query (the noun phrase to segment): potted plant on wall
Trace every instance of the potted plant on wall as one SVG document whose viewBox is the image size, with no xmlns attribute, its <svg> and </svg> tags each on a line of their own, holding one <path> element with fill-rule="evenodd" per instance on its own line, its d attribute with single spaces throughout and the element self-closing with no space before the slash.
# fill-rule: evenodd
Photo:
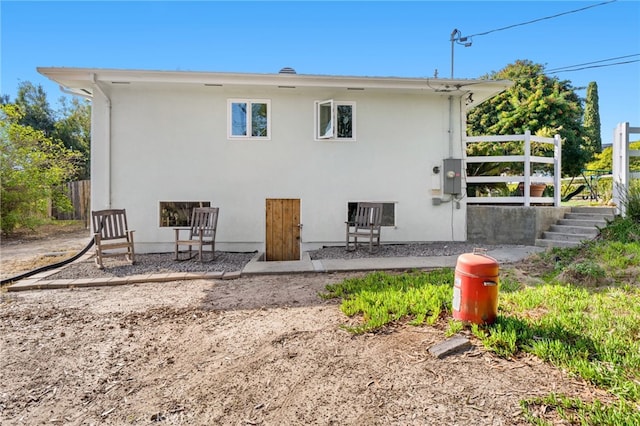
<svg viewBox="0 0 640 426">
<path fill-rule="evenodd" d="M 535 182 L 535 177 L 541 177 L 549 174 L 545 171 L 536 171 L 532 177 L 530 184 L 530 197 L 541 197 L 546 189 L 546 183 L 540 182 Z M 521 194 L 524 195 L 524 183 L 520 182 L 518 188 Z"/>
<path fill-rule="evenodd" d="M 546 184 L 545 183 L 535 182 L 531 182 L 530 185 L 530 196 L 533 197 L 540 197 L 544 194 L 543 193 L 546 188 Z M 518 187 L 519 190 L 521 194 L 524 194 L 524 183 L 521 182 Z"/>
</svg>

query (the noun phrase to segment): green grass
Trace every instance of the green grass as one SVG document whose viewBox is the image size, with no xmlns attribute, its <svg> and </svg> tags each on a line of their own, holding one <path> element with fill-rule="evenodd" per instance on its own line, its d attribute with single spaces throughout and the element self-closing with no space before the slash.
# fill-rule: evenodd
<svg viewBox="0 0 640 426">
<path fill-rule="evenodd" d="M 632 243 L 613 242 L 603 246 L 601 251 L 597 253 L 597 259 L 606 265 L 611 270 L 627 269 L 627 268 L 640 266 L 640 244 Z"/>
<path fill-rule="evenodd" d="M 617 404 L 607 405 L 597 400 L 591 403 L 586 403 L 578 399 L 555 394 L 551 394 L 547 396 L 539 398 L 534 398 L 521 402 L 525 418 L 531 423 L 537 425 L 551 425 L 556 424 L 541 418 L 535 412 L 535 407 L 546 407 L 546 410 L 555 411 L 560 419 L 565 421 L 561 424 L 604 426 L 627 426 L 640 424 L 640 411 L 625 401 L 619 401 Z"/>
<path fill-rule="evenodd" d="M 574 286 L 544 285 L 527 291 L 501 295 L 508 309 L 488 331 L 488 336 L 483 341 L 488 349 L 501 355 L 512 356 L 519 350 L 531 353 L 604 389 L 624 400 L 640 402 L 640 290 L 634 287 L 614 288 L 593 292 Z M 516 340 L 512 353 L 505 353 L 502 335 Z"/>
<path fill-rule="evenodd" d="M 640 260 L 640 244 L 621 237 L 619 241 L 600 241 L 572 249 L 553 250 L 542 254 L 541 264 L 551 265 L 543 275 L 541 284 L 527 286 L 519 282 L 510 274 L 501 273 L 498 319 L 490 326 L 470 325 L 471 331 L 486 349 L 501 357 L 510 358 L 522 352 L 530 353 L 608 392 L 618 402 L 608 405 L 600 401 L 586 402 L 557 395 L 522 401 L 525 416 L 531 424 L 551 424 L 534 407 L 545 406 L 570 424 L 593 425 L 617 425 L 640 424 L 640 288 L 638 284 Z M 446 317 L 450 316 L 454 274 L 451 269 L 396 275 L 375 273 L 327 287 L 326 298 L 342 297 L 342 310 L 348 317 L 361 318 L 360 325 L 344 327 L 355 333 L 371 332 L 400 321 L 416 325 L 433 324 L 439 320 L 448 321 L 446 335 L 451 336 L 470 326 Z"/>
<path fill-rule="evenodd" d="M 362 315 L 363 319 L 361 325 L 354 327 L 344 326 L 348 330 L 358 334 L 373 331 L 393 322 L 403 319 L 414 325 L 427 324 L 433 324 L 440 318 L 441 314 L 450 311 L 452 295 L 453 272 L 448 269 L 426 273 L 417 273 L 394 275 L 378 272 L 368 275 L 363 278 L 348 279 L 340 284 L 326 286 L 327 292 L 319 295 L 324 298 L 343 298 L 341 309 L 348 316 Z"/>
</svg>

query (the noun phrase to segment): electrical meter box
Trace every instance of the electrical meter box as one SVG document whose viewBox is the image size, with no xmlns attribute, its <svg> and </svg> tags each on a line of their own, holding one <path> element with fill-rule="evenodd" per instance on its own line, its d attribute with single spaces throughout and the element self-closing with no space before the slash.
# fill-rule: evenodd
<svg viewBox="0 0 640 426">
<path fill-rule="evenodd" d="M 444 159 L 443 170 L 443 178 L 444 182 L 443 189 L 443 194 L 461 194 L 462 190 L 462 159 L 456 159 L 450 158 L 448 159 Z"/>
</svg>

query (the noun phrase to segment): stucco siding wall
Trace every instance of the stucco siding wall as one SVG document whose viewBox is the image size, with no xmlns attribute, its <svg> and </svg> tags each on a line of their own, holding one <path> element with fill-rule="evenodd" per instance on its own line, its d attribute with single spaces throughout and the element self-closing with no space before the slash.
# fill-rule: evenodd
<svg viewBox="0 0 640 426">
<path fill-rule="evenodd" d="M 91 140 L 91 210 L 100 210 L 110 208 L 109 168 L 109 156 L 110 150 L 108 142 L 109 138 L 109 107 L 107 103 L 107 99 L 98 91 L 93 96 L 92 106 L 91 131 L 92 135 Z"/>
<path fill-rule="evenodd" d="M 136 245 L 139 252 L 172 250 L 173 229 L 159 227 L 159 201 L 210 201 L 221 209 L 217 242 L 219 249 L 265 249 L 265 198 L 300 198 L 303 249 L 344 243 L 344 224 L 348 201 L 378 201 L 395 203 L 396 226 L 383 228 L 383 242 L 465 240 L 465 209 L 452 208 L 451 203 L 432 206 L 432 168 L 449 155 L 448 102 L 446 97 L 391 94 L 369 91 L 280 89 L 260 90 L 219 87 L 132 85 L 111 87 L 111 207 L 127 209 L 130 225 L 136 229 Z M 271 141 L 227 140 L 227 102 L 228 98 L 271 99 Z M 356 141 L 314 141 L 314 101 L 325 99 L 356 102 Z M 94 186 L 98 190 L 105 187 L 106 164 L 98 158 L 93 169 Z M 454 149 L 454 156 L 461 156 L 459 143 Z M 98 147 L 93 155 L 103 152 Z"/>
</svg>

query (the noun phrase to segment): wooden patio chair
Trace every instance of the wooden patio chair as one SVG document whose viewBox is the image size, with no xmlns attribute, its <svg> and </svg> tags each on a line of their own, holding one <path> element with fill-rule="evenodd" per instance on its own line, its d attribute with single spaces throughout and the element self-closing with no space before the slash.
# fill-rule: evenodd
<svg viewBox="0 0 640 426">
<path fill-rule="evenodd" d="M 219 208 L 215 207 L 198 207 L 193 209 L 191 218 L 190 227 L 186 227 L 174 228 L 175 232 L 175 260 L 188 260 L 192 258 L 192 246 L 197 246 L 199 259 L 202 263 L 203 259 L 203 246 L 211 246 L 212 261 L 215 259 L 215 241 L 217 226 Z M 178 246 L 188 246 L 188 258 L 184 259 L 180 259 L 181 252 Z M 181 234 L 188 234 L 187 239 L 181 239 Z"/>
<path fill-rule="evenodd" d="M 135 263 L 134 243 L 133 236 L 133 230 L 129 230 L 128 227 L 125 209 L 106 209 L 108 210 L 92 211 L 92 223 L 94 232 L 95 256 L 95 262 L 100 269 L 104 268 L 103 262 L 103 258 L 123 255 L 131 264 Z"/>
<path fill-rule="evenodd" d="M 346 221 L 346 250 L 351 251 L 356 250 L 358 245 L 358 238 L 364 238 L 368 239 L 370 253 L 374 253 L 374 245 L 378 252 L 380 245 L 380 236 L 382 217 L 382 203 L 363 203 L 357 203 L 356 213 L 353 221 Z"/>
</svg>

